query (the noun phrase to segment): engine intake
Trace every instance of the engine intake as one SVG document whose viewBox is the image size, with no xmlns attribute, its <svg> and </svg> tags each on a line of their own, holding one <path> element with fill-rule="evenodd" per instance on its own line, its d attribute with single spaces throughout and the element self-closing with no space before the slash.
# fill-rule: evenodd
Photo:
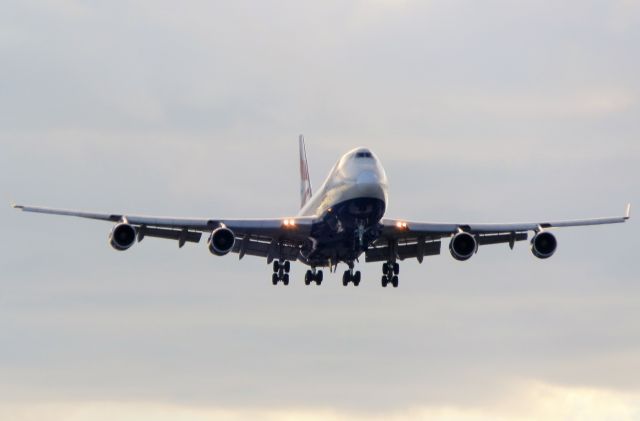
<svg viewBox="0 0 640 421">
<path fill-rule="evenodd" d="M 555 253 L 557 246 L 557 241 L 554 235 L 549 232 L 542 231 L 538 233 L 532 238 L 531 243 L 531 248 L 532 254 L 538 258 L 543 259 L 549 258 Z"/>
<path fill-rule="evenodd" d="M 214 230 L 210 236 L 208 244 L 210 252 L 215 255 L 219 256 L 223 256 L 227 254 L 232 250 L 235 243 L 235 236 L 233 232 L 229 229 L 225 227 L 221 227 Z"/>
<path fill-rule="evenodd" d="M 123 251 L 128 249 L 135 243 L 136 239 L 136 229 L 132 226 L 126 223 L 120 223 L 114 226 L 109 236 L 109 242 L 111 246 L 115 249 L 119 251 Z"/>
<path fill-rule="evenodd" d="M 476 253 L 478 248 L 478 244 L 474 236 L 466 232 L 461 232 L 453 236 L 450 242 L 449 247 L 452 256 L 457 260 L 461 261 L 465 261 L 472 257 Z"/>
</svg>

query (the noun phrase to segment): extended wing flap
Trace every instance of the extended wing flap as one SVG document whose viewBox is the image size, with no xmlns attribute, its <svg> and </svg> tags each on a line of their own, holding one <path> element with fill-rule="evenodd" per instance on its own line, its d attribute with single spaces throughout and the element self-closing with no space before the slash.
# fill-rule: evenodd
<svg viewBox="0 0 640 421">
<path fill-rule="evenodd" d="M 294 261 L 298 259 L 300 248 L 292 244 L 273 241 L 266 241 L 263 239 L 255 239 L 248 236 L 236 241 L 232 250 L 232 252 L 239 254 L 240 259 L 246 255 L 262 257 L 266 257 L 269 261 L 273 259 L 278 259 Z"/>
<path fill-rule="evenodd" d="M 508 234 L 487 234 L 479 235 L 476 237 L 479 245 L 486 245 L 506 243 L 511 243 L 519 241 L 525 241 L 528 239 L 528 235 L 526 232 L 520 233 L 514 233 L 516 232 Z"/>
<path fill-rule="evenodd" d="M 395 246 L 395 256 L 401 260 L 409 258 L 417 258 L 420 260 L 425 256 L 440 255 L 441 241 L 431 241 L 422 243 L 418 242 L 406 243 Z M 389 260 L 393 253 L 393 249 L 388 245 L 384 245 L 382 246 L 369 248 L 365 254 L 365 262 L 371 262 L 385 261 Z"/>
</svg>

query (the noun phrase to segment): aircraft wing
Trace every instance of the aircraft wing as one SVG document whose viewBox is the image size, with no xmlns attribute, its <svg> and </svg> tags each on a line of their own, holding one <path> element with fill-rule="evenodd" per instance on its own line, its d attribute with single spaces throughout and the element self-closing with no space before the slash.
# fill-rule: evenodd
<svg viewBox="0 0 640 421">
<path fill-rule="evenodd" d="M 203 232 L 211 232 L 215 229 L 223 226 L 232 230 L 237 240 L 232 251 L 238 253 L 241 259 L 245 254 L 266 257 L 269 261 L 283 257 L 287 260 L 296 260 L 303 242 L 309 237 L 314 217 L 301 217 L 258 219 L 195 218 L 186 218 L 147 216 L 118 213 L 100 213 L 32 206 L 14 205 L 12 207 L 28 212 L 79 217 L 116 223 L 125 222 L 135 227 L 138 241 L 146 237 L 152 237 L 177 240 L 181 248 L 186 242 L 199 243 Z"/>
<path fill-rule="evenodd" d="M 627 204 L 624 216 L 560 221 L 547 221 L 516 223 L 452 223 L 420 222 L 386 218 L 381 221 L 382 227 L 382 235 L 374 244 L 373 248 L 367 251 L 367 261 L 377 261 L 386 260 L 390 252 L 388 247 L 392 245 L 397 247 L 396 253 L 400 259 L 416 257 L 420 262 L 426 256 L 440 253 L 441 239 L 462 232 L 466 232 L 475 236 L 478 245 L 508 243 L 512 249 L 515 242 L 527 240 L 529 231 L 537 232 L 551 228 L 623 223 L 630 217 L 630 205 Z"/>
</svg>

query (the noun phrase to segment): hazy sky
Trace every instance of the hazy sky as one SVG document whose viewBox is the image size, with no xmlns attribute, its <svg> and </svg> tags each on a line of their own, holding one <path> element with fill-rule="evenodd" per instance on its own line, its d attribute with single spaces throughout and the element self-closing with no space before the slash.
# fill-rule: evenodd
<svg viewBox="0 0 640 421">
<path fill-rule="evenodd" d="M 640 1 L 322 1 L 124 1 L 7 0 L 0 15 L 0 185 L 4 241 L 0 245 L 0 420 L 204 419 L 431 419 L 454 420 L 535 419 L 640 419 L 640 273 L 638 220 L 626 225 L 558 230 L 559 250 L 549 261 L 536 260 L 525 245 L 484 247 L 470 262 L 457 262 L 447 255 L 403 263 L 399 289 L 381 289 L 379 264 L 359 265 L 364 280 L 359 288 L 342 288 L 339 275 L 327 275 L 321 287 L 304 287 L 304 266 L 294 265 L 290 287 L 270 285 L 270 268 L 259 258 L 213 257 L 203 243 L 178 249 L 176 242 L 148 238 L 123 254 L 106 245 L 110 224 L 18 212 L 8 207 L 9 201 L 101 211 L 212 217 L 269 217 L 296 214 L 298 201 L 297 134 L 306 134 L 312 181 L 317 187 L 340 154 L 362 144 L 379 154 L 392 184 L 388 216 L 434 221 L 489 222 L 619 215 L 627 201 L 640 205 Z"/>
</svg>

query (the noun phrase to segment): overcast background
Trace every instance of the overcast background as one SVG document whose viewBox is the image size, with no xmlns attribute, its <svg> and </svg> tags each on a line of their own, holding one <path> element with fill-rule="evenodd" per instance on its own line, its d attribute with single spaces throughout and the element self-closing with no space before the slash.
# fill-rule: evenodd
<svg viewBox="0 0 640 421">
<path fill-rule="evenodd" d="M 403 262 L 399 289 L 380 288 L 379 264 L 359 265 L 364 280 L 359 288 L 342 288 L 339 275 L 326 274 L 322 287 L 304 287 L 302 265 L 293 265 L 291 286 L 271 286 L 269 268 L 261 258 L 213 257 L 203 243 L 178 249 L 176 242 L 148 238 L 123 254 L 106 245 L 110 224 L 16 212 L 8 202 L 114 212 L 213 217 L 271 217 L 295 214 L 299 200 L 297 134 L 305 133 L 312 181 L 317 187 L 339 155 L 354 146 L 367 145 L 380 156 L 392 184 L 388 216 L 422 220 L 476 222 L 532 220 L 621 215 L 626 202 L 640 204 L 640 1 L 310 1 L 3 1 L 0 17 L 0 183 L 3 240 L 0 244 L 0 418 L 6 420 L 183 419 L 364 419 L 371 417 L 406 419 L 640 419 L 640 290 L 637 224 L 558 230 L 559 250 L 551 260 L 534 259 L 525 243 L 484 247 L 470 262 L 455 262 L 446 251 L 422 263 Z"/>
</svg>

